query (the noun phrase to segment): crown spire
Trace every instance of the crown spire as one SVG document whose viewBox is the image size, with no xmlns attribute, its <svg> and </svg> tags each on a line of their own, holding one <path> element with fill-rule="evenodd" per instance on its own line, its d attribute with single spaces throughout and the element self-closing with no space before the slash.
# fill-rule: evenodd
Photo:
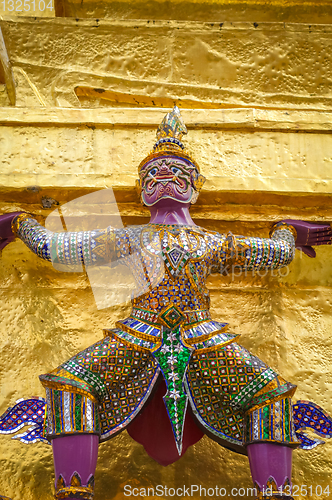
<svg viewBox="0 0 332 500">
<path fill-rule="evenodd" d="M 175 105 L 172 111 L 166 114 L 164 118 L 158 128 L 157 133 L 157 140 L 165 138 L 173 138 L 177 139 L 181 141 L 183 135 L 187 134 L 187 129 L 182 119 L 179 108 Z"/>
<path fill-rule="evenodd" d="M 165 115 L 157 130 L 157 141 L 154 146 L 153 149 L 155 152 L 165 148 L 165 146 L 170 147 L 173 149 L 183 150 L 184 146 L 181 141 L 182 136 L 187 133 L 187 129 L 182 119 L 179 108 L 176 106 L 174 106 L 173 110 Z"/>
<path fill-rule="evenodd" d="M 164 117 L 158 128 L 156 135 L 157 137 L 157 141 L 154 146 L 152 151 L 140 164 L 138 168 L 139 172 L 143 169 L 148 162 L 155 158 L 162 156 L 173 156 L 178 157 L 188 162 L 192 166 L 188 168 L 196 168 L 199 173 L 199 167 L 192 157 L 186 152 L 184 144 L 181 142 L 182 136 L 188 133 L 186 126 L 182 118 L 179 108 L 175 105 L 172 111 L 168 112 Z"/>
</svg>

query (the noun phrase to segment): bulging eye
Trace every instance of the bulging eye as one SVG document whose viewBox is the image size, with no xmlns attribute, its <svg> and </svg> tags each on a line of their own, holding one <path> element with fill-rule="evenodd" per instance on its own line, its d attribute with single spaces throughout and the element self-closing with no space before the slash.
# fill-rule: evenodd
<svg viewBox="0 0 332 500">
<path fill-rule="evenodd" d="M 152 176 L 156 175 L 156 174 L 158 170 L 155 166 L 151 171 L 150 169 L 150 173 Z"/>
<path fill-rule="evenodd" d="M 175 175 L 180 172 L 182 171 L 178 168 L 179 167 L 173 166 L 172 165 L 171 170 Z"/>
</svg>

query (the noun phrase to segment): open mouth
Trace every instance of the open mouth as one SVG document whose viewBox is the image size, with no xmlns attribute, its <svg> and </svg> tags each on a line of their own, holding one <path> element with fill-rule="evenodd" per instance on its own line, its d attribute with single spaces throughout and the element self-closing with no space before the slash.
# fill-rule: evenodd
<svg viewBox="0 0 332 500">
<path fill-rule="evenodd" d="M 145 189 L 146 193 L 151 193 L 158 189 L 164 190 L 162 188 L 176 189 L 174 190 L 183 193 L 187 191 L 190 186 L 190 184 L 186 179 L 182 179 L 176 176 L 172 175 L 159 175 L 150 179 L 146 182 Z"/>
<path fill-rule="evenodd" d="M 173 174 L 169 174 L 165 175 L 159 174 L 155 176 L 154 176 L 152 180 L 153 182 L 158 183 L 165 185 L 169 182 L 175 182 L 179 179 Z"/>
<path fill-rule="evenodd" d="M 181 164 L 172 162 L 167 162 L 162 160 L 156 165 L 154 164 L 149 168 L 142 172 L 141 182 L 142 188 L 142 197 L 146 205 L 150 206 L 157 202 L 159 199 L 170 198 L 186 204 L 192 197 L 193 189 L 191 172 Z"/>
</svg>

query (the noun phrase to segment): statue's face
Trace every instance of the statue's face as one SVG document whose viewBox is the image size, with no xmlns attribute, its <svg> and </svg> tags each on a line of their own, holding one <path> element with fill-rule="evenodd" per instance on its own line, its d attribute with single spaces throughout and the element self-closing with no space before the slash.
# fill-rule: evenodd
<svg viewBox="0 0 332 500">
<path fill-rule="evenodd" d="M 176 157 L 167 156 L 152 160 L 141 170 L 140 174 L 141 194 L 143 203 L 147 206 L 152 206 L 164 199 L 171 199 L 185 204 L 191 202 L 193 197 L 197 197 L 194 185 L 194 179 L 198 177 L 198 173 L 194 166 Z"/>
</svg>

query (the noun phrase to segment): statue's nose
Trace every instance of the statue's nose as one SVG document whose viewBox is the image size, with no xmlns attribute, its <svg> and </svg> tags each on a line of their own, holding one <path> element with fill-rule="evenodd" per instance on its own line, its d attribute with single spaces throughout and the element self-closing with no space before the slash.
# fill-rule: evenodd
<svg viewBox="0 0 332 500">
<path fill-rule="evenodd" d="M 167 165 L 162 165 L 157 173 L 155 177 L 163 177 L 172 175 L 172 173 L 170 169 L 169 169 Z"/>
</svg>

